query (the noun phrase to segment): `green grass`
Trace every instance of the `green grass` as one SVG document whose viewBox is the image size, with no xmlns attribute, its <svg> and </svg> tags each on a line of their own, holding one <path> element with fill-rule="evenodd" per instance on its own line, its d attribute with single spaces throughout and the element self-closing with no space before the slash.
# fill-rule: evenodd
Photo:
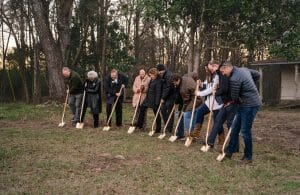
<svg viewBox="0 0 300 195">
<path fill-rule="evenodd" d="M 238 166 L 236 160 L 240 158 L 242 154 L 235 155 L 233 160 L 220 163 L 215 160 L 218 152 L 200 153 L 200 143 L 193 144 L 190 148 L 186 148 L 180 140 L 172 144 L 166 140 L 160 140 L 155 137 L 149 137 L 146 132 L 142 133 L 126 134 L 127 128 L 113 129 L 108 132 L 104 132 L 100 129 L 95 130 L 87 126 L 80 131 L 68 126 L 62 129 L 58 127 L 60 109 L 38 108 L 34 106 L 22 104 L 7 104 L 1 107 L 1 113 L 5 109 L 5 115 L 1 122 L 14 124 L 23 119 L 22 123 L 9 127 L 10 125 L 0 126 L 0 193 L 65 194 L 86 194 L 92 193 L 103 194 L 201 194 L 213 193 L 220 194 L 279 194 L 283 193 L 298 194 L 300 189 L 299 178 L 299 155 L 290 154 L 282 150 L 274 150 L 273 146 L 254 143 L 254 163 L 250 166 Z M 131 113 L 126 111 L 124 115 L 126 123 L 130 123 Z M 115 155 L 123 155 L 125 160 L 116 159 Z M 31 122 L 36 118 L 38 114 L 39 122 Z M 50 122 L 46 122 L 51 115 Z M 148 116 L 153 117 L 152 113 Z M 30 113 L 28 117 L 26 113 Z"/>
</svg>

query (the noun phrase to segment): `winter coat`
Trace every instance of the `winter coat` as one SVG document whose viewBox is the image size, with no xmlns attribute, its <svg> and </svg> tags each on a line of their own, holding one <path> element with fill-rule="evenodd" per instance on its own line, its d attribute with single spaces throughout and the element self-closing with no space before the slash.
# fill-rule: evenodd
<svg viewBox="0 0 300 195">
<path fill-rule="evenodd" d="M 134 91 L 132 102 L 133 107 L 136 107 L 138 103 L 140 93 L 137 92 L 138 88 L 139 90 L 142 84 L 144 86 L 144 90 L 143 90 L 141 95 L 140 104 L 143 102 L 145 98 L 147 93 L 150 80 L 151 80 L 149 76 L 145 75 L 145 76 L 142 80 L 139 75 L 135 78 L 133 85 L 133 93 Z"/>
<path fill-rule="evenodd" d="M 104 88 L 106 95 L 106 102 L 109 104 L 113 104 L 117 97 L 115 94 L 119 92 L 123 83 L 125 85 L 125 88 L 128 84 L 128 78 L 124 75 L 119 73 L 118 76 L 119 77 L 115 80 L 112 80 L 111 76 L 110 78 L 110 75 L 105 78 L 103 84 L 104 82 Z M 124 97 L 124 90 L 123 88 L 121 95 L 119 99 L 119 101 L 122 101 Z"/>
<path fill-rule="evenodd" d="M 71 69 L 70 77 L 65 79 L 67 86 L 68 84 L 69 92 L 72 95 L 82 94 L 84 90 L 84 86 L 83 81 L 77 72 L 76 72 L 72 70 Z"/>
<path fill-rule="evenodd" d="M 239 101 L 240 102 L 240 106 L 245 107 L 251 107 L 260 106 L 261 102 L 260 103 L 259 93 L 257 88 L 255 84 L 255 82 L 259 80 L 260 76 L 260 72 L 251 69 L 245 68 L 240 68 L 234 67 L 232 72 L 229 78 L 229 85 L 231 97 L 234 101 L 238 102 Z"/>
<path fill-rule="evenodd" d="M 202 84 L 202 88 L 206 88 L 204 90 L 200 91 L 199 91 L 197 95 L 203 98 L 206 98 L 205 103 L 208 108 L 211 108 L 212 104 L 213 106 L 212 110 L 218 110 L 224 105 L 217 102 L 215 97 L 213 97 L 213 90 L 218 88 L 219 82 L 219 75 L 215 74 L 214 73 L 212 80 L 212 82 L 208 83 L 207 78 Z"/>
<path fill-rule="evenodd" d="M 175 89 L 174 85 L 172 85 L 170 80 L 172 75 L 172 72 L 168 70 L 167 69 L 161 79 L 161 85 L 162 89 L 161 98 L 162 99 L 166 102 L 168 101 L 170 104 L 174 103 L 175 99 L 175 93 L 174 95 Z"/>
<path fill-rule="evenodd" d="M 98 114 L 102 112 L 102 107 L 101 90 L 101 83 L 99 79 L 97 79 L 93 81 L 87 80 L 86 83 L 86 88 L 85 86 L 86 93 L 85 104 L 92 109 L 93 114 Z"/>
<path fill-rule="evenodd" d="M 180 93 L 183 103 L 183 110 L 184 112 L 192 110 L 195 97 L 195 92 L 197 84 L 193 78 L 191 77 L 183 76 L 180 85 Z M 197 97 L 195 109 L 196 108 L 202 103 L 202 99 Z"/>
<path fill-rule="evenodd" d="M 161 77 L 158 76 L 156 79 L 150 81 L 147 94 L 145 99 L 143 103 L 146 107 L 154 108 L 158 108 L 158 107 L 160 103 L 162 90 L 161 85 Z"/>
</svg>

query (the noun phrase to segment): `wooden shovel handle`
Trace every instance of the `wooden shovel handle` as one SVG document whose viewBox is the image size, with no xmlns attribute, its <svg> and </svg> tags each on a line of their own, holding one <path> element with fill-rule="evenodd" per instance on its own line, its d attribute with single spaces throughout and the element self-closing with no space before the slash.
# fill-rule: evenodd
<svg viewBox="0 0 300 195">
<path fill-rule="evenodd" d="M 132 123 L 131 123 L 133 127 L 134 123 L 133 125 L 134 121 L 134 120 L 136 116 L 138 108 L 140 103 L 142 92 L 140 92 L 139 95 L 138 101 L 136 105 L 135 111 L 132 119 Z"/>
<path fill-rule="evenodd" d="M 177 131 L 182 118 L 184 113 L 185 112 L 181 111 L 180 115 L 175 128 L 174 132 L 174 136 L 176 136 Z"/>
<path fill-rule="evenodd" d="M 196 92 L 198 92 L 199 88 L 198 83 L 196 86 L 195 92 L 193 105 L 191 119 L 190 117 L 189 132 L 189 136 L 190 136 L 192 125 L 194 117 L 195 107 L 196 107 L 197 97 Z"/>
<path fill-rule="evenodd" d="M 163 102 L 160 102 L 157 112 L 155 116 L 154 121 L 153 121 L 151 130 L 154 131 L 154 126 L 157 118 L 160 112 L 161 107 L 162 103 Z"/>
<path fill-rule="evenodd" d="M 69 90 L 67 90 L 67 92 L 64 105 L 62 117 L 62 123 L 64 120 L 64 118 L 67 105 L 68 101 L 69 94 Z"/>
<path fill-rule="evenodd" d="M 175 105 L 176 107 L 175 103 L 173 106 L 170 114 L 164 127 L 163 132 L 164 134 L 166 131 L 166 129 L 168 125 L 170 120 L 172 117 L 173 113 L 175 109 Z"/>
<path fill-rule="evenodd" d="M 117 98 L 114 104 L 109 117 L 107 121 L 107 126 L 109 126 L 110 121 L 112 117 L 114 111 L 117 103 L 118 103 L 118 101 L 121 95 L 121 93 L 124 87 L 122 85 L 121 88 L 119 92 L 120 94 Z"/>
</svg>

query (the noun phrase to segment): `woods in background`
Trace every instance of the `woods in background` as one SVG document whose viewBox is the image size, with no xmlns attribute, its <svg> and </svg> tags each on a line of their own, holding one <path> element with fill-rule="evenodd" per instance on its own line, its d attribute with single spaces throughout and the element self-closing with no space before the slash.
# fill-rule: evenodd
<svg viewBox="0 0 300 195">
<path fill-rule="evenodd" d="M 20 100 L 37 103 L 45 96 L 55 99 L 61 99 L 66 91 L 60 71 L 63 66 L 67 66 L 84 75 L 88 70 L 96 70 L 102 79 L 110 69 L 115 68 L 127 74 L 130 78 L 134 78 L 134 74 L 141 67 L 151 67 L 158 63 L 166 64 L 168 69 L 183 73 L 188 72 L 200 72 L 203 62 L 216 58 L 220 61 L 228 59 L 238 65 L 246 65 L 255 60 L 261 60 L 271 56 L 284 58 L 291 60 L 299 57 L 300 39 L 300 2 L 293 0 L 272 1 L 262 0 L 170 0 L 0 0 L 0 21 L 1 30 L 0 39 L 1 52 L 0 79 L 0 101 Z"/>
</svg>

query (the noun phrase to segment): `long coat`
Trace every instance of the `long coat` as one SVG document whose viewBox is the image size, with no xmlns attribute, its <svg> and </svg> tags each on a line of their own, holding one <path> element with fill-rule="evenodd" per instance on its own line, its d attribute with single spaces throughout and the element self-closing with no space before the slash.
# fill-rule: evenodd
<svg viewBox="0 0 300 195">
<path fill-rule="evenodd" d="M 147 107 L 153 108 L 157 108 L 159 106 L 161 97 L 162 90 L 161 85 L 161 77 L 158 76 L 156 79 L 150 81 L 148 89 L 148 92 L 144 101 L 143 104 L 144 105 Z"/>
<path fill-rule="evenodd" d="M 143 102 L 146 97 L 146 96 L 148 89 L 150 81 L 151 80 L 149 76 L 145 75 L 145 76 L 142 80 L 140 76 L 137 76 L 134 81 L 133 86 L 133 90 L 134 94 L 133 96 L 132 103 L 133 107 L 135 107 L 137 106 L 140 93 L 137 92 L 138 89 L 140 89 L 141 85 L 144 85 L 144 90 L 142 92 L 141 97 L 140 104 Z"/>
<path fill-rule="evenodd" d="M 86 90 L 86 94 L 85 103 L 87 106 L 88 107 L 90 107 L 93 113 L 93 114 L 97 114 L 102 112 L 101 90 L 100 89 L 101 83 L 99 79 L 97 79 L 93 81 L 87 80 L 86 83 L 87 84 L 85 90 Z"/>
<path fill-rule="evenodd" d="M 183 76 L 181 81 L 180 88 L 180 94 L 183 101 L 183 108 L 184 112 L 192 110 L 195 97 L 195 92 L 197 84 L 193 78 L 188 76 Z M 197 98 L 196 103 L 196 107 L 197 107 L 202 103 L 202 99 L 201 98 Z"/>
<path fill-rule="evenodd" d="M 104 80 L 104 88 L 106 95 L 106 100 L 107 104 L 113 104 L 115 100 L 117 97 L 115 94 L 119 92 L 121 88 L 121 85 L 124 84 L 125 86 L 126 87 L 128 83 L 128 78 L 124 75 L 119 73 L 118 75 L 117 82 L 116 82 L 109 76 L 107 76 Z M 122 101 L 124 97 L 124 88 L 122 92 L 122 93 L 119 99 L 119 101 Z"/>
</svg>

